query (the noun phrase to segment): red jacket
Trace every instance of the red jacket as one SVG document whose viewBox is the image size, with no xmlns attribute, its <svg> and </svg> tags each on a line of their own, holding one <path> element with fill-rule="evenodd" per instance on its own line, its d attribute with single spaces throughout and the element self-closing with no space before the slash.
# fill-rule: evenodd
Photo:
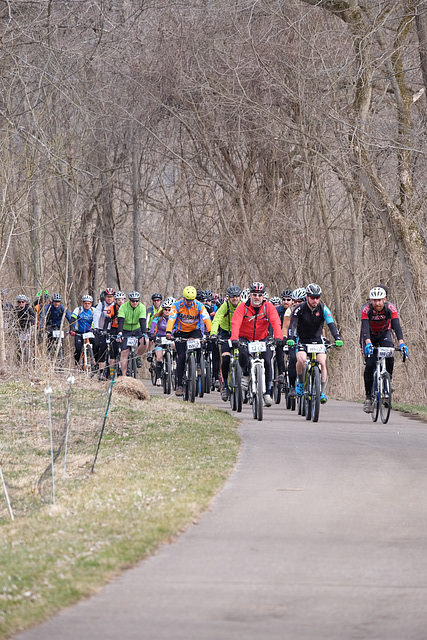
<svg viewBox="0 0 427 640">
<path fill-rule="evenodd" d="M 231 340 L 238 340 L 240 336 L 246 338 L 251 341 L 264 339 L 268 336 L 269 330 L 269 323 L 272 326 L 275 338 L 279 339 L 283 339 L 279 314 L 273 304 L 265 300 L 256 315 L 255 309 L 251 304 L 249 300 L 247 303 L 239 305 L 234 312 L 231 322 Z"/>
</svg>

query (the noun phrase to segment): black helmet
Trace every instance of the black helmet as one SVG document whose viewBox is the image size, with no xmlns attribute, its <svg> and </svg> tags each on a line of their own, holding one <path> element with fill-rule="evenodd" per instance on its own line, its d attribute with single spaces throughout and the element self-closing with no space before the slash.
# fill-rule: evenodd
<svg viewBox="0 0 427 640">
<path fill-rule="evenodd" d="M 162 300 L 163 298 L 162 294 L 157 292 L 154 292 L 151 297 L 152 301 L 157 300 Z"/>
<path fill-rule="evenodd" d="M 239 286 L 235 285 L 230 285 L 232 286 L 229 286 L 226 292 L 228 297 L 240 296 L 241 292 L 241 288 Z"/>
<path fill-rule="evenodd" d="M 282 299 L 285 298 L 291 298 L 292 294 L 292 290 L 288 289 L 284 289 L 281 295 Z"/>
</svg>

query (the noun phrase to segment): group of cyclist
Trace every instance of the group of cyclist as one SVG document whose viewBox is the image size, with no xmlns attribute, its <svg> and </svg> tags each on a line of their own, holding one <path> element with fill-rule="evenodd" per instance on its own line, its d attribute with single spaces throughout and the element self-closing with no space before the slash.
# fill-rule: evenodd
<svg viewBox="0 0 427 640">
<path fill-rule="evenodd" d="M 284 345 L 288 348 L 287 372 L 289 381 L 289 396 L 294 397 L 303 395 L 303 379 L 307 354 L 304 345 L 323 342 L 325 338 L 324 327 L 326 323 L 337 348 L 344 345 L 330 310 L 321 300 L 321 287 L 315 283 L 293 289 L 284 289 L 281 296 L 269 297 L 264 283 L 254 281 L 247 290 L 235 285 L 228 286 L 225 298 L 206 290 L 198 290 L 191 285 L 184 288 L 180 300 L 168 295 L 164 300 L 161 293 L 152 293 L 150 307 L 146 308 L 138 291 L 132 291 L 128 294 L 106 287 L 95 307 L 92 295 L 82 295 L 81 304 L 71 312 L 62 304 L 62 294 L 39 291 L 32 305 L 24 294 L 17 295 L 15 307 L 6 301 L 7 292 L 2 289 L 2 305 L 5 329 L 9 325 L 25 332 L 35 325 L 40 335 L 45 331 L 49 343 L 54 329 L 64 328 L 65 320 L 74 339 L 74 358 L 77 367 L 83 348 L 83 334 L 91 335 L 90 340 L 98 368 L 98 378 L 103 381 L 110 373 L 104 369 L 108 352 L 112 368 L 120 356 L 120 371 L 126 372 L 129 349 L 128 337 L 138 337 L 137 356 L 141 356 L 148 351 L 154 354 L 154 364 L 157 380 L 161 378 L 163 349 L 156 338 L 164 338 L 173 341 L 177 356 L 176 373 L 176 395 L 182 397 L 186 347 L 184 338 L 204 338 L 208 340 L 212 358 L 214 387 L 221 390 L 221 397 L 225 402 L 229 396 L 228 381 L 232 349 L 238 349 L 243 391 L 247 389 L 249 380 L 249 363 L 248 342 L 273 340 L 278 370 L 278 383 L 283 383 L 285 374 Z M 371 289 L 368 302 L 361 309 L 361 347 L 365 360 L 364 381 L 366 396 L 363 410 L 369 413 L 372 409 L 371 390 L 376 360 L 374 346 L 392 346 L 394 330 L 401 350 L 408 357 L 408 349 L 405 344 L 397 310 L 394 304 L 387 302 L 387 291 L 383 284 Z M 270 407 L 272 383 L 271 348 L 261 352 L 265 363 L 265 385 L 264 404 Z M 326 389 L 327 381 L 326 353 L 318 353 L 317 358 L 321 364 L 321 403 L 327 403 Z M 386 361 L 387 370 L 392 376 L 394 360 L 390 356 Z"/>
</svg>

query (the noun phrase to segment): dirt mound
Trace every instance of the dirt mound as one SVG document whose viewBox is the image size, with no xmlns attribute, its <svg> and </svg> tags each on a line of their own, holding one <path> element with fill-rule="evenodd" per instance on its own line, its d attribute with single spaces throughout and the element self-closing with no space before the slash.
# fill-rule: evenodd
<svg viewBox="0 0 427 640">
<path fill-rule="evenodd" d="M 129 377 L 123 377 L 118 380 L 115 384 L 114 391 L 120 394 L 124 395 L 128 397 L 133 397 L 140 400 L 149 400 L 150 396 L 146 387 L 140 380 Z"/>
</svg>

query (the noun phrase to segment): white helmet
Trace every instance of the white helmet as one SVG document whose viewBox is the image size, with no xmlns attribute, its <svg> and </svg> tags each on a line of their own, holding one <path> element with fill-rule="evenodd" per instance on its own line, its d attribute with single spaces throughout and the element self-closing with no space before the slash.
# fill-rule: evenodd
<svg viewBox="0 0 427 640">
<path fill-rule="evenodd" d="M 369 298 L 373 300 L 386 298 L 386 291 L 381 287 L 377 286 L 370 290 L 369 294 Z"/>
<path fill-rule="evenodd" d="M 169 296 L 168 295 L 161 305 L 162 308 L 167 307 L 165 308 L 170 308 L 176 301 L 175 297 Z"/>
<path fill-rule="evenodd" d="M 82 296 L 82 302 L 87 302 L 87 301 L 92 303 L 93 301 L 93 297 L 87 294 Z"/>
<path fill-rule="evenodd" d="M 243 290 L 242 291 L 240 295 L 242 302 L 245 303 L 248 301 L 250 293 L 250 289 L 248 288 L 247 288 Z"/>
</svg>

